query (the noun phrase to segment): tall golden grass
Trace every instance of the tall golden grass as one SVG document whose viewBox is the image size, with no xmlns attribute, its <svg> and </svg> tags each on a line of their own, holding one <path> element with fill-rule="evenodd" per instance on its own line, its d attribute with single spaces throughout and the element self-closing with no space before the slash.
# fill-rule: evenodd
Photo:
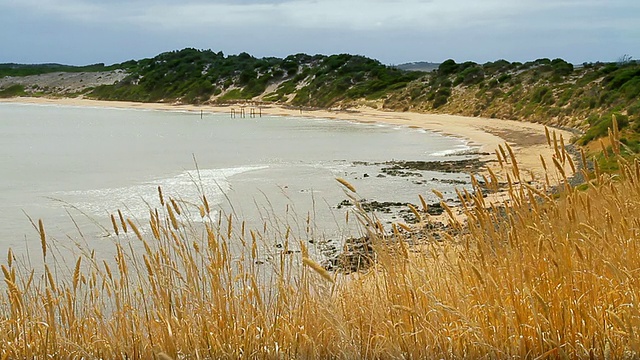
<svg viewBox="0 0 640 360">
<path fill-rule="evenodd" d="M 510 180 L 504 202 L 487 204 L 476 181 L 476 193 L 460 192 L 466 224 L 451 221 L 459 230 L 445 239 L 410 248 L 396 226 L 391 234 L 382 233 L 376 225 L 367 228 L 377 250 L 377 265 L 369 272 L 347 275 L 327 273 L 305 249 L 305 239 L 295 239 L 288 232 L 279 240 L 289 244 L 267 264 L 258 263 L 264 231 L 248 231 L 231 217 L 207 218 L 208 206 L 205 196 L 201 207 L 202 225 L 180 221 L 181 204 L 159 193 L 163 208 L 151 210 L 148 232 L 140 231 L 141 224 L 120 214 L 111 218 L 116 238 L 114 242 L 115 259 L 103 261 L 87 250 L 67 273 L 46 254 L 51 251 L 43 223 L 38 223 L 45 270 L 41 273 L 18 263 L 10 250 L 2 267 L 5 287 L 0 298 L 0 358 L 82 357 L 87 358 L 462 358 L 637 358 L 640 354 L 640 162 L 619 159 L 622 171 L 616 175 L 584 171 L 589 185 L 582 192 L 566 184 L 555 195 L 522 179 L 511 149 L 505 145 L 500 162 L 511 163 L 502 170 Z M 554 138 L 557 152 L 547 176 L 567 182 L 564 163 L 572 159 Z M 377 223 L 370 215 L 359 212 L 363 225 Z M 290 245 L 301 248 L 300 254 L 284 251 Z M 344 186 L 355 193 L 353 186 L 341 179 Z M 242 252 L 231 251 L 231 246 L 240 246 Z"/>
</svg>

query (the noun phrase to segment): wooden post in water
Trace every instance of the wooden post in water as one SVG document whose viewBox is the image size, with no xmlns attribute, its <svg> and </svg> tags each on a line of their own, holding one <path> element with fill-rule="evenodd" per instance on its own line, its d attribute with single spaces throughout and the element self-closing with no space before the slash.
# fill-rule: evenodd
<svg viewBox="0 0 640 360">
<path fill-rule="evenodd" d="M 236 114 L 235 113 L 235 109 L 233 108 L 232 107 L 230 112 L 231 118 L 235 118 Z"/>
<path fill-rule="evenodd" d="M 200 113 L 201 119 L 203 118 L 203 111 L 202 109 Z"/>
<path fill-rule="evenodd" d="M 261 118 L 262 117 L 261 108 L 260 106 L 259 108 L 259 117 Z"/>
</svg>

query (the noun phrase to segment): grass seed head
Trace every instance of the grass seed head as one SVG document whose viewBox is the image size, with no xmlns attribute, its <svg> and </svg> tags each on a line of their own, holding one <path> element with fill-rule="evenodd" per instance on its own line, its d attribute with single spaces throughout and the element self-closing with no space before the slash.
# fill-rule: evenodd
<svg viewBox="0 0 640 360">
<path fill-rule="evenodd" d="M 47 249 L 46 235 L 42 219 L 39 219 L 38 224 L 39 232 L 41 243 L 41 247 L 44 261 L 46 261 Z"/>
<path fill-rule="evenodd" d="M 313 260 L 307 257 L 303 257 L 303 264 L 309 267 L 321 276 L 321 277 L 330 282 L 333 283 L 334 281 L 332 277 L 326 269 L 319 264 Z"/>
<path fill-rule="evenodd" d="M 342 178 L 339 177 L 335 179 L 346 188 L 351 191 L 351 192 L 356 193 L 356 190 L 354 186 L 352 185 L 346 180 Z"/>
</svg>

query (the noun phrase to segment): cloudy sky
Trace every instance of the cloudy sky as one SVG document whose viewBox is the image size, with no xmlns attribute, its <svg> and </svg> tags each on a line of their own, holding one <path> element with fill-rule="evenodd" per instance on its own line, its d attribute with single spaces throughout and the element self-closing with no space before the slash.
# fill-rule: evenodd
<svg viewBox="0 0 640 360">
<path fill-rule="evenodd" d="M 154 56 L 161 52 L 191 47 L 235 54 L 245 51 L 257 57 L 272 56 L 282 57 L 294 53 L 323 54 L 348 53 L 366 55 L 390 65 L 414 61 L 440 62 L 450 57 L 459 62 L 468 60 L 482 62 L 504 59 L 518 61 L 560 57 L 574 63 L 589 61 L 614 61 L 626 54 L 640 59 L 640 0 L 235 0 L 0 0 L 0 62 L 36 63 L 51 62 L 80 65 L 101 62 L 108 64 Z"/>
</svg>

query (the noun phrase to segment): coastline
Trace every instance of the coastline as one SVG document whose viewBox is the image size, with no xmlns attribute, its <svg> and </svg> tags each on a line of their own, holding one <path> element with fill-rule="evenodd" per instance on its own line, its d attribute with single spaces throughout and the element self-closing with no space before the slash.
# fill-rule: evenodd
<svg viewBox="0 0 640 360">
<path fill-rule="evenodd" d="M 459 169 L 454 171 L 487 177 L 495 176 L 499 186 L 491 192 L 483 192 L 484 208 L 505 206 L 509 202 L 510 196 L 508 188 L 517 183 L 507 177 L 514 169 L 511 163 L 499 162 L 496 154 L 498 147 L 508 143 L 518 163 L 517 170 L 522 176 L 519 180 L 541 190 L 561 184 L 562 178 L 554 176 L 549 179 L 541 158 L 548 164 L 554 164 L 553 158 L 556 154 L 556 148 L 548 145 L 544 125 L 517 121 L 466 117 L 462 116 L 383 111 L 364 107 L 346 110 L 314 110 L 273 106 L 260 106 L 260 110 L 255 106 L 248 105 L 216 106 L 176 105 L 157 103 L 144 103 L 92 100 L 76 98 L 42 98 L 20 97 L 18 98 L 0 99 L 0 103 L 107 108 L 191 112 L 198 115 L 202 112 L 230 114 L 233 108 L 238 118 L 242 106 L 247 117 L 252 109 L 266 117 L 271 116 L 299 117 L 323 119 L 331 119 L 367 123 L 380 123 L 421 129 L 464 140 L 477 156 L 477 160 L 471 159 L 472 165 L 463 170 Z M 416 246 L 430 239 L 442 239 L 444 234 L 455 233 L 455 223 L 465 223 L 467 215 L 463 209 L 467 206 L 455 201 L 447 201 L 449 210 L 445 211 L 439 204 L 428 204 L 430 209 L 438 208 L 441 212 L 430 213 L 425 210 L 422 219 L 404 229 L 412 229 L 407 234 Z M 326 267 L 333 269 L 344 265 L 346 270 L 363 256 L 372 255 L 361 252 L 368 248 L 357 248 L 364 238 L 350 238 L 343 240 L 350 243 L 343 252 L 327 253 Z M 548 129 L 556 132 L 556 137 L 569 141 L 573 134 L 567 130 Z M 374 206 L 393 206 L 406 208 L 401 202 L 391 204 L 383 203 Z M 565 165 L 565 171 L 570 174 L 570 167 L 568 161 Z M 351 245 L 355 250 L 347 250 Z"/>
<path fill-rule="evenodd" d="M 331 119 L 370 123 L 381 123 L 418 128 L 465 140 L 469 146 L 477 148 L 481 160 L 487 162 L 492 167 L 498 167 L 495 152 L 500 144 L 508 143 L 512 148 L 520 170 L 531 175 L 535 179 L 544 178 L 545 170 L 539 158 L 544 158 L 546 163 L 551 164 L 555 150 L 547 144 L 544 125 L 533 123 L 510 120 L 468 117 L 455 115 L 429 114 L 408 112 L 394 112 L 362 107 L 345 110 L 314 110 L 289 108 L 273 105 L 260 106 L 260 114 L 267 116 L 282 116 Z M 245 108 L 246 117 L 252 108 L 257 110 L 258 106 L 242 105 L 176 105 L 160 103 L 146 103 L 94 100 L 78 98 L 59 98 L 15 97 L 17 98 L 0 99 L 0 102 L 45 105 L 57 105 L 118 108 L 172 111 L 182 111 L 216 113 L 230 113 L 233 108 L 237 115 L 241 108 Z M 566 130 L 558 129 L 548 129 L 555 132 L 559 140 L 561 135 L 565 142 L 569 141 L 574 134 Z"/>
</svg>

